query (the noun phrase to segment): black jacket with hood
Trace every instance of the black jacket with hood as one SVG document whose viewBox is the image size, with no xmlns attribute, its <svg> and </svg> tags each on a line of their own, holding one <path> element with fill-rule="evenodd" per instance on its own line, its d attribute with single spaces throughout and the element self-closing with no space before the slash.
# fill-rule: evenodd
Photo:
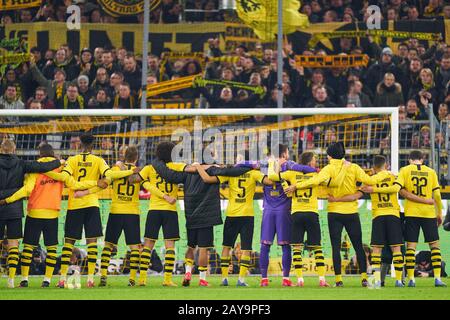
<svg viewBox="0 0 450 320">
<path fill-rule="evenodd" d="M 61 164 L 59 160 L 56 160 L 49 162 L 25 161 L 18 158 L 17 156 L 8 154 L 0 154 L 0 199 L 4 199 L 12 195 L 22 187 L 24 183 L 24 175 L 28 173 L 44 173 L 58 168 Z M 4 220 L 22 218 L 23 216 L 23 201 L 21 200 L 10 204 L 0 207 L 0 220 Z"/>
<path fill-rule="evenodd" d="M 210 184 L 204 182 L 198 173 L 179 172 L 169 169 L 163 161 L 159 160 L 154 160 L 152 164 L 157 173 L 165 180 L 170 183 L 184 183 L 184 198 L 186 222 L 186 228 L 191 229 L 196 229 L 209 227 L 222 224 L 221 208 L 220 201 L 220 183 Z M 251 170 L 251 168 L 240 168 L 236 167 L 230 168 L 226 168 L 210 167 L 206 172 L 212 176 L 228 176 L 237 177 Z"/>
</svg>

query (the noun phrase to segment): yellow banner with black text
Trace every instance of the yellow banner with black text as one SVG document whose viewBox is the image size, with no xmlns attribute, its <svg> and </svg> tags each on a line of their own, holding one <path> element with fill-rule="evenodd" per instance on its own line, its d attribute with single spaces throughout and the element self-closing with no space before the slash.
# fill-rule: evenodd
<svg viewBox="0 0 450 320">
<path fill-rule="evenodd" d="M 0 11 L 13 10 L 23 9 L 28 8 L 40 6 L 42 2 L 41 0 L 3 0 L 1 1 L 0 2 Z"/>
</svg>

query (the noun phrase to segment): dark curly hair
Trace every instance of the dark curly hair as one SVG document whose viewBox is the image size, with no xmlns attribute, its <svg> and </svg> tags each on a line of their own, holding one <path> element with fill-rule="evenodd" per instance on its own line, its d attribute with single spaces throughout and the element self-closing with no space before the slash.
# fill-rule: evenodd
<svg viewBox="0 0 450 320">
<path fill-rule="evenodd" d="M 172 151 L 175 146 L 176 145 L 172 142 L 162 142 L 157 146 L 156 151 L 156 157 L 160 160 L 166 162 L 164 163 L 171 162 L 172 160 L 171 155 Z"/>
</svg>

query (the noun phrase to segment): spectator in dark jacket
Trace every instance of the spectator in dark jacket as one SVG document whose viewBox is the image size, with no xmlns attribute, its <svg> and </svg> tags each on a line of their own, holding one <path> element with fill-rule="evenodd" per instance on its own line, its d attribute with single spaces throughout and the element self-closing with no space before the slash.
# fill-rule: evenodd
<svg viewBox="0 0 450 320">
<path fill-rule="evenodd" d="M 130 87 L 133 93 L 134 94 L 135 94 L 139 91 L 141 84 L 141 71 L 139 67 L 137 65 L 134 55 L 127 55 L 124 59 L 124 65 L 123 69 L 124 81 L 130 84 Z"/>
<path fill-rule="evenodd" d="M 327 89 L 323 86 L 318 86 L 313 88 L 313 99 L 309 100 L 306 104 L 306 107 L 309 108 L 330 107 L 336 107 L 336 103 L 335 105 L 328 97 Z"/>
<path fill-rule="evenodd" d="M 445 90 L 447 84 L 450 80 L 450 54 L 444 54 L 441 59 L 440 63 L 440 67 L 437 69 L 435 80 L 436 78 L 436 87 L 440 90 Z"/>
<path fill-rule="evenodd" d="M 390 73 L 386 73 L 383 82 L 380 82 L 377 87 L 376 94 L 374 102 L 374 107 L 396 107 L 403 104 L 404 102 L 401 85 L 396 81 L 394 74 Z"/>
<path fill-rule="evenodd" d="M 369 96 L 362 92 L 363 84 L 359 81 L 349 81 L 349 89 L 347 94 L 341 97 L 341 103 L 342 107 L 372 107 L 372 103 L 370 100 Z"/>
<path fill-rule="evenodd" d="M 414 88 L 411 88 L 408 95 L 409 99 L 415 99 L 419 103 L 421 103 L 421 97 L 425 96 L 429 103 L 433 104 L 433 111 L 436 117 L 438 114 L 438 109 L 439 103 L 442 99 L 442 95 L 439 89 L 435 85 L 434 76 L 431 70 L 427 68 L 425 68 L 420 71 L 420 81 L 418 87 Z"/>
<path fill-rule="evenodd" d="M 383 79 L 386 73 L 392 73 L 395 77 L 399 83 L 403 83 L 403 74 L 400 68 L 395 65 L 392 60 L 393 56 L 393 51 L 389 48 L 383 48 L 381 55 L 380 62 L 377 63 L 369 67 L 365 76 L 365 84 L 370 88 L 372 92 L 376 92 L 377 86 Z"/>
<path fill-rule="evenodd" d="M 78 74 L 76 66 L 75 66 L 67 61 L 67 55 L 66 51 L 62 48 L 56 51 L 55 60 L 49 60 L 45 66 L 42 71 L 43 75 L 48 79 L 52 79 L 55 73 L 55 70 L 59 69 L 65 71 L 67 80 L 70 81 L 75 80 Z"/>
<path fill-rule="evenodd" d="M 62 164 L 58 159 L 50 162 L 41 163 L 36 161 L 30 162 L 21 160 L 15 156 L 15 145 L 13 141 L 9 140 L 4 140 L 0 147 L 0 198 L 4 199 L 12 195 L 23 186 L 24 180 L 24 175 L 28 173 L 44 173 L 57 168 Z M 18 250 L 19 241 L 22 237 L 23 200 L 20 200 L 13 203 L 0 207 L 0 241 L 4 239 L 5 227 L 6 229 L 6 237 L 8 240 L 8 257 L 9 273 L 8 286 L 14 288 L 14 278 L 19 258 L 19 248 Z"/>
<path fill-rule="evenodd" d="M 38 100 L 41 104 L 42 109 L 52 109 L 56 108 L 54 102 L 47 97 L 47 92 L 45 87 L 39 87 L 37 88 L 36 88 L 34 97 L 32 97 L 27 101 L 26 108 L 30 108 L 30 105 L 33 100 Z"/>
</svg>

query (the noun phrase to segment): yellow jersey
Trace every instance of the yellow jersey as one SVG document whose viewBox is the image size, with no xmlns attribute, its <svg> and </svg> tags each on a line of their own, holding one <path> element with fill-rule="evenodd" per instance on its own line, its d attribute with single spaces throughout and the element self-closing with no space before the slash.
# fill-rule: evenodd
<svg viewBox="0 0 450 320">
<path fill-rule="evenodd" d="M 112 172 L 105 160 L 100 157 L 87 153 L 81 153 L 81 154 L 74 156 L 68 158 L 62 171 L 63 172 L 73 177 L 76 181 L 80 182 L 88 180 L 97 180 L 104 176 L 108 178 L 115 179 L 123 178 L 132 174 L 133 170 L 118 171 Z M 74 190 L 69 190 L 68 201 L 68 210 L 72 210 L 90 207 L 99 207 L 98 196 L 95 192 L 80 198 L 74 198 Z"/>
<path fill-rule="evenodd" d="M 440 189 L 437 175 L 435 171 L 425 165 L 419 165 L 414 164 L 401 168 L 397 179 L 394 184 L 396 184 L 417 196 L 427 199 L 432 199 L 434 191 Z M 406 199 L 404 208 L 406 217 L 436 218 L 435 206 L 430 204 L 417 203 Z M 442 205 L 438 203 L 438 209 Z"/>
<path fill-rule="evenodd" d="M 163 193 L 177 199 L 178 193 L 178 184 L 174 184 L 166 182 L 155 170 L 152 165 L 146 165 L 139 173 L 139 175 L 144 182 L 149 182 L 149 184 L 157 189 Z M 152 193 L 149 205 L 149 210 L 160 210 L 177 211 L 176 203 L 172 204 L 168 203 L 160 194 Z M 168 162 L 167 167 L 173 170 L 183 172 L 187 164 Z M 150 189 L 144 185 L 148 190 Z"/>
<path fill-rule="evenodd" d="M 396 192 L 391 193 L 373 193 L 370 195 L 372 204 L 372 217 L 375 218 L 379 216 L 393 215 L 400 218 L 400 209 Z M 395 176 L 387 171 L 383 171 L 389 173 L 388 176 L 377 184 L 376 187 L 388 187 L 392 186 L 395 181 Z"/>
<path fill-rule="evenodd" d="M 318 213 L 318 195 L 319 185 L 314 185 L 310 187 L 305 189 L 297 189 L 292 197 L 292 204 L 291 213 L 302 212 L 311 212 Z M 280 178 L 286 180 L 292 185 L 306 181 L 315 177 L 318 173 L 311 173 L 305 174 L 301 172 L 293 171 L 286 171 L 280 173 Z"/>
<path fill-rule="evenodd" d="M 132 184 L 128 182 L 128 176 L 123 178 L 114 180 L 112 183 L 112 199 L 110 211 L 111 214 L 140 214 L 140 203 L 139 201 L 140 183 L 136 183 Z M 132 164 L 124 163 L 128 170 L 132 170 L 136 167 Z M 120 167 L 115 166 L 110 170 L 115 171 L 120 171 Z"/>
<path fill-rule="evenodd" d="M 220 183 L 228 182 L 229 186 L 229 202 L 226 211 L 226 217 L 237 217 L 254 216 L 254 203 L 253 201 L 257 182 L 262 183 L 266 176 L 260 171 L 256 170 L 252 170 L 238 177 L 232 177 L 218 176 Z"/>
<path fill-rule="evenodd" d="M 357 183 L 359 182 L 368 185 L 374 185 L 380 182 L 386 178 L 390 173 L 386 171 L 373 176 L 367 175 L 361 167 L 356 164 L 351 164 L 349 168 L 347 169 L 347 173 L 341 186 L 335 188 L 329 189 L 329 192 L 333 197 L 338 198 L 343 197 L 343 196 L 356 193 L 358 189 Z M 334 213 L 345 214 L 351 214 L 358 213 L 358 200 L 350 202 L 328 202 L 328 212 Z"/>
</svg>

